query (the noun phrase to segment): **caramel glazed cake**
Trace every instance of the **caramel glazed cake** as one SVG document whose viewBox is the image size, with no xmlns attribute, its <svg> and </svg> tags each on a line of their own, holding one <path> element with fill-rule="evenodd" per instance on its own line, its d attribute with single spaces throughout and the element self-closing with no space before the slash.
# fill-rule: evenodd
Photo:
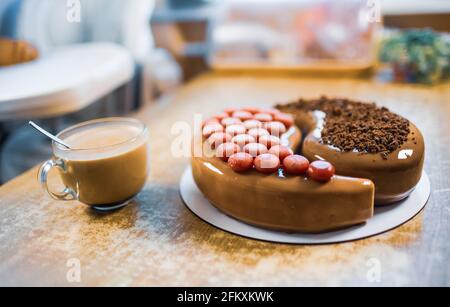
<svg viewBox="0 0 450 307">
<path fill-rule="evenodd" d="M 202 157 L 192 157 L 193 177 L 198 187 L 209 201 L 221 211 L 246 223 L 269 229 L 290 232 L 319 233 L 343 228 L 365 222 L 373 216 L 374 205 L 386 205 L 403 199 L 411 193 L 421 177 L 424 159 L 424 141 L 421 133 L 416 126 L 404 118 L 376 105 L 342 99 L 321 98 L 311 100 L 300 100 L 284 105 L 277 105 L 275 109 L 244 108 L 240 110 L 230 109 L 204 122 L 202 143 L 207 141 L 206 152 Z"/>
</svg>

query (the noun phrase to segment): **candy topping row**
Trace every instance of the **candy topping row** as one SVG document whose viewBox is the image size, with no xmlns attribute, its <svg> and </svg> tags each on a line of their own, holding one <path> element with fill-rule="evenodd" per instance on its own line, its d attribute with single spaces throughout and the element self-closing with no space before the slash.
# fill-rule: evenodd
<svg viewBox="0 0 450 307">
<path fill-rule="evenodd" d="M 311 163 L 303 156 L 295 155 L 291 149 L 281 144 L 281 136 L 295 123 L 291 115 L 283 113 L 275 109 L 250 108 L 230 109 L 205 121 L 203 127 L 203 136 L 211 147 L 216 150 L 216 157 L 226 162 L 236 172 L 244 172 L 254 168 L 260 173 L 269 174 L 275 173 L 282 167 L 286 173 L 294 175 L 307 175 L 313 179 L 322 182 L 328 181 L 335 175 L 335 168 L 327 161 L 316 161 Z"/>
</svg>

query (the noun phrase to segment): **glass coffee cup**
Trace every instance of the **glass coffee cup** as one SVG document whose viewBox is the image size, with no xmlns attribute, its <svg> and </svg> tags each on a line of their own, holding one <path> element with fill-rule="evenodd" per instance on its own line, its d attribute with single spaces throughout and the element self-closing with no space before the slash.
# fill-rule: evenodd
<svg viewBox="0 0 450 307">
<path fill-rule="evenodd" d="M 45 191 L 54 199 L 64 201 L 77 200 L 98 210 L 107 211 L 123 207 L 138 194 L 145 184 L 149 169 L 149 138 L 147 126 L 138 120 L 128 118 L 106 118 L 86 122 L 73 126 L 56 135 L 71 147 L 69 149 L 57 143 L 52 143 L 54 157 L 43 164 L 38 173 L 38 178 Z M 49 173 L 52 168 L 57 168 L 65 188 L 60 192 L 52 191 L 46 181 Z"/>
</svg>

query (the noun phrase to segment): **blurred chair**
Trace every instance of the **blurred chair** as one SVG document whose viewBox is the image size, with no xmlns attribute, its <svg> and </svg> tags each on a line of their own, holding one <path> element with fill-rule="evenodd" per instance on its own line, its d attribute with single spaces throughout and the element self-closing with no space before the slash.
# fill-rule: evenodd
<svg viewBox="0 0 450 307">
<path fill-rule="evenodd" d="M 56 117 L 79 111 L 111 93 L 131 80 L 134 72 L 134 62 L 129 52 L 124 48 L 118 45 L 109 43 L 92 43 L 86 44 L 71 45 L 54 49 L 41 59 L 30 63 L 4 67 L 0 73 L 0 121 L 17 120 L 24 120 Z M 126 106 L 129 101 L 125 100 L 120 107 L 124 112 L 132 106 Z"/>
<path fill-rule="evenodd" d="M 41 58 L 36 61 L 0 69 L 0 120 L 3 125 L 3 134 L 11 132 L 2 149 L 0 167 L 2 181 L 8 180 L 45 159 L 51 154 L 49 143 L 24 126 L 24 120 L 41 119 L 41 124 L 54 132 L 79 121 L 93 118 L 126 114 L 141 104 L 151 100 L 155 93 L 169 90 L 178 85 L 181 79 L 180 69 L 168 54 L 162 50 L 155 50 L 149 24 L 150 16 L 153 9 L 154 0 L 88 0 L 72 1 L 50 0 L 2 0 L 0 7 L 0 34 L 9 38 L 25 40 L 33 44 L 39 50 Z M 78 8 L 76 4 L 80 4 L 80 22 L 71 22 L 67 15 Z"/>
<path fill-rule="evenodd" d="M 151 99 L 158 84 L 158 79 L 161 70 L 166 71 L 164 78 L 170 83 L 177 85 L 181 79 L 180 71 L 175 61 L 163 50 L 155 50 L 150 25 L 150 19 L 154 6 L 154 0 L 82 0 L 72 1 L 50 0 L 15 0 L 11 7 L 17 6 L 17 22 L 14 28 L 15 36 L 33 43 L 44 56 L 49 51 L 62 46 L 92 42 L 107 42 L 119 44 L 126 48 L 131 54 L 136 64 L 136 83 L 136 87 L 140 89 L 136 94 L 138 103 L 144 103 Z M 79 7 L 80 21 L 70 19 Z M 161 57 L 165 59 L 156 70 L 153 65 L 155 60 L 160 61 Z M 171 74 L 171 79 L 167 80 L 167 74 Z"/>
</svg>

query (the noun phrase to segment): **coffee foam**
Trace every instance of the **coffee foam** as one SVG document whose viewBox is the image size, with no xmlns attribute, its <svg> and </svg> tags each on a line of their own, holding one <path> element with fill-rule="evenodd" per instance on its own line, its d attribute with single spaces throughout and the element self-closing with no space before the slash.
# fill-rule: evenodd
<svg viewBox="0 0 450 307">
<path fill-rule="evenodd" d="M 123 124 L 115 124 L 113 125 L 100 125 L 93 127 L 88 127 L 82 128 L 62 138 L 65 142 L 71 146 L 74 150 L 69 150 L 59 147 L 55 147 L 55 155 L 63 159 L 76 160 L 95 160 L 107 158 L 123 154 L 132 150 L 140 146 L 147 141 L 145 137 L 140 136 L 141 128 Z"/>
</svg>

